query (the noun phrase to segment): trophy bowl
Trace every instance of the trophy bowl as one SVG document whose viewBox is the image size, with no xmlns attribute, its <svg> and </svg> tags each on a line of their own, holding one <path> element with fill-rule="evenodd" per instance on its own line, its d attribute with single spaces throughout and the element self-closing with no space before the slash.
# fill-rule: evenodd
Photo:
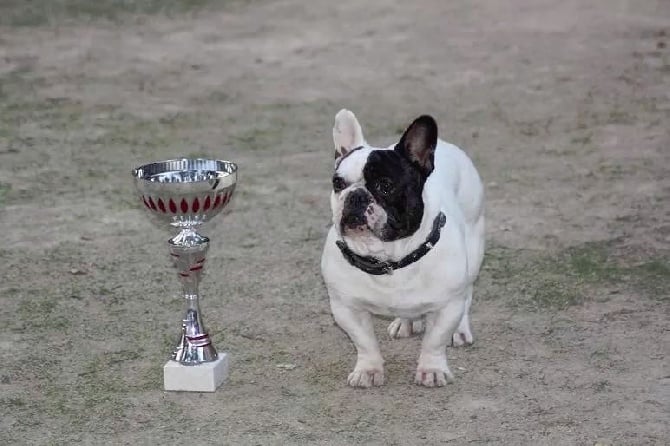
<svg viewBox="0 0 670 446">
<path fill-rule="evenodd" d="M 181 335 L 168 363 L 164 367 L 164 386 L 166 390 L 187 391 L 214 391 L 223 381 L 227 373 L 227 354 L 218 354 L 203 323 L 200 307 L 199 285 L 203 271 L 210 240 L 196 231 L 202 225 L 224 211 L 231 203 L 237 180 L 237 165 L 229 161 L 183 158 L 150 163 L 133 169 L 132 173 L 137 194 L 145 210 L 157 226 L 171 230 L 175 235 L 168 240 L 169 253 L 175 264 L 182 287 L 186 307 L 181 328 Z"/>
<path fill-rule="evenodd" d="M 231 201 L 237 180 L 237 166 L 230 161 L 201 159 L 175 159 L 147 164 L 134 169 L 133 174 L 137 191 L 142 200 L 144 207 L 151 216 L 153 221 L 162 226 L 167 225 L 177 228 L 193 228 L 198 227 L 224 210 Z"/>
</svg>

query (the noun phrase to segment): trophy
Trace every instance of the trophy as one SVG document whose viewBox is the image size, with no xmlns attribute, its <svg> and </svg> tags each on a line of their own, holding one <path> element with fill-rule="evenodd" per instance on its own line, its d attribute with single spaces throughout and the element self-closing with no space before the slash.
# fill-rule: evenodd
<svg viewBox="0 0 670 446">
<path fill-rule="evenodd" d="M 185 312 L 182 322 L 180 338 L 169 361 L 164 365 L 164 389 L 172 391 L 214 392 L 226 378 L 228 371 L 228 358 L 226 353 L 217 353 L 205 328 L 199 304 L 199 286 L 209 245 L 209 239 L 195 231 L 202 225 L 220 213 L 230 204 L 237 181 L 237 165 L 229 161 L 202 159 L 175 159 L 143 165 L 133 170 L 134 183 L 143 207 L 158 226 L 168 228 L 178 233 L 168 240 L 169 253 L 174 261 L 182 286 L 185 303 Z"/>
</svg>

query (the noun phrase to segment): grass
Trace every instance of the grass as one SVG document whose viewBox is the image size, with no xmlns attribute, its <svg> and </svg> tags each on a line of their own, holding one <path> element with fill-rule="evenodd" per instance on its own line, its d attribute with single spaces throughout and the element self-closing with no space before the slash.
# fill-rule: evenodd
<svg viewBox="0 0 670 446">
<path fill-rule="evenodd" d="M 315 149 L 311 143 L 296 135 L 300 135 L 303 128 L 315 128 L 313 139 L 320 141 L 327 140 L 326 130 L 331 123 L 332 110 L 335 108 L 332 102 L 328 100 L 317 100 L 303 103 L 281 103 L 257 104 L 246 106 L 240 117 L 231 117 L 229 122 L 235 124 L 236 130 L 229 134 L 227 144 L 241 150 L 256 150 L 260 151 L 275 150 L 282 144 L 280 138 L 295 138 L 297 146 L 304 146 L 310 150 L 321 150 L 321 147 Z M 298 128 L 294 116 L 305 116 Z"/>
<path fill-rule="evenodd" d="M 85 115 L 87 111 L 81 103 L 67 98 L 51 97 L 40 97 L 38 90 L 46 85 L 45 80 L 36 74 L 28 64 L 0 75 L 0 156 L 20 154 L 23 162 L 33 171 L 38 167 L 48 168 L 53 154 L 58 150 L 70 150 L 71 135 L 74 131 L 83 129 L 86 124 Z M 68 149 L 59 147 L 47 153 L 39 149 L 43 147 L 57 146 L 60 144 L 68 144 Z M 15 192 L 20 195 L 20 186 Z"/>
<path fill-rule="evenodd" d="M 174 342 L 175 332 L 163 346 L 151 334 L 165 332 L 164 327 L 154 330 L 155 322 L 145 321 L 118 332 L 118 321 L 138 316 L 126 304 L 99 298 L 100 293 L 119 293 L 108 289 L 115 286 L 104 283 L 108 274 L 96 275 L 96 270 L 107 268 L 113 273 L 118 273 L 118 264 L 127 261 L 127 255 L 96 265 L 85 275 L 69 275 L 70 265 L 76 265 L 91 254 L 86 245 L 65 243 L 45 253 L 37 262 L 52 269 L 47 281 L 20 288 L 13 286 L 21 283 L 19 276 L 8 277 L 3 293 L 6 308 L 13 316 L 5 325 L 7 335 L 32 346 L 29 355 L 6 354 L 4 359 L 0 382 L 12 385 L 12 393 L 5 395 L 0 402 L 13 413 L 14 429 L 32 428 L 50 419 L 50 435 L 78 442 L 81 432 L 113 433 L 118 423 L 133 423 L 135 414 L 147 413 L 160 403 L 160 413 L 154 418 L 147 417 L 144 423 L 150 427 L 155 423 L 164 423 L 172 417 L 182 415 L 179 407 L 160 402 L 141 401 L 142 393 L 155 391 L 162 378 L 161 365 Z M 78 299 L 71 299 L 70 288 L 78 293 Z M 21 264 L 15 260 L 8 267 L 13 270 Z M 100 348 L 102 339 L 110 342 Z M 0 257 L 6 257 L 1 250 Z"/>
<path fill-rule="evenodd" d="M 569 248 L 559 256 L 558 263 L 567 263 L 568 271 L 569 275 L 581 282 L 603 283 L 615 279 L 620 272 L 620 269 L 611 263 L 608 258 L 607 249 L 607 243 L 589 243 L 575 247 Z"/>
<path fill-rule="evenodd" d="M 334 361 L 314 362 L 310 364 L 306 378 L 307 383 L 319 389 L 325 389 L 330 388 L 341 383 L 351 365 L 350 362 L 346 362 L 351 358 L 343 358 L 345 359 Z"/>
<path fill-rule="evenodd" d="M 134 15 L 150 15 L 161 14 L 170 16 L 192 12 L 219 3 L 211 0 L 1 0 L 0 5 L 0 25 L 9 26 L 34 27 L 53 24 L 70 20 L 103 20 L 115 22 L 119 22 Z"/>
<path fill-rule="evenodd" d="M 484 266 L 484 270 L 505 295 L 510 296 L 510 305 L 537 311 L 548 311 L 563 310 L 588 300 L 593 293 L 593 287 L 621 287 L 652 299 L 667 300 L 668 296 L 666 291 L 670 286 L 670 258 L 661 254 L 653 255 L 634 263 L 621 254 L 613 254 L 617 239 L 612 241 L 592 242 L 569 248 L 555 254 L 543 254 L 535 251 L 513 250 L 502 247 L 493 247 L 488 251 Z"/>
<path fill-rule="evenodd" d="M 59 331 L 68 329 L 72 322 L 69 317 L 68 313 L 57 308 L 58 304 L 54 299 L 42 298 L 37 299 L 23 299 L 19 305 L 17 315 L 24 324 L 34 329 Z"/>
<path fill-rule="evenodd" d="M 113 111 L 102 114 L 105 119 L 100 119 L 96 126 L 101 132 L 97 135 L 84 138 L 86 145 L 102 146 L 106 147 L 113 146 L 126 146 L 133 154 L 146 153 L 147 149 L 154 149 L 168 146 L 184 139 L 180 132 L 197 126 L 197 116 L 181 114 L 149 119 L 137 117 L 131 114 Z"/>
<path fill-rule="evenodd" d="M 35 87 L 42 82 L 40 79 L 36 78 L 30 67 L 27 65 L 16 68 L 10 71 L 0 74 L 0 137 L 5 138 L 9 138 L 15 134 L 14 128 L 26 120 L 21 113 L 27 110 L 31 110 L 35 107 L 27 107 L 27 105 L 35 95 Z"/>
<path fill-rule="evenodd" d="M 41 89 L 47 85 L 46 80 L 38 76 L 28 64 L 0 75 L 0 156 L 12 162 L 11 157 L 18 155 L 17 161 L 13 163 L 13 174 L 17 176 L 17 181 L 0 183 L 0 207 L 16 202 L 29 202 L 44 198 L 57 187 L 63 195 L 79 197 L 86 192 L 82 190 L 82 181 L 109 183 L 112 172 L 129 172 L 133 161 L 145 160 L 182 155 L 184 149 L 205 154 L 208 150 L 192 142 L 194 130 L 210 122 L 202 122 L 203 117 L 196 113 L 174 113 L 147 118 L 124 112 L 120 106 L 105 104 L 87 106 L 76 100 L 64 97 L 45 97 Z M 139 206 L 132 193 L 119 193 L 118 189 L 111 188 L 98 192 L 112 209 L 123 210 Z M 108 168 L 98 169 L 103 164 Z M 40 181 L 32 181 L 33 177 Z"/>
<path fill-rule="evenodd" d="M 669 300 L 670 278 L 670 259 L 666 258 L 653 258 L 632 267 L 631 271 L 638 280 L 638 286 L 648 294 L 656 297 L 662 300 Z"/>
<path fill-rule="evenodd" d="M 6 183 L 0 183 L 0 209 L 4 206 L 6 202 L 6 198 L 9 193 L 11 189 L 11 185 Z"/>
<path fill-rule="evenodd" d="M 14 409 L 25 407 L 26 405 L 25 401 L 21 398 L 17 397 L 12 397 L 8 398 L 4 398 L 0 399 L 0 404 L 5 407 L 7 408 Z"/>
<path fill-rule="evenodd" d="M 149 369 L 161 371 L 156 358 L 147 358 L 156 363 L 150 363 L 149 360 L 142 361 L 143 351 L 129 350 L 96 353 L 87 350 L 81 362 L 72 374 L 69 367 L 62 364 L 54 364 L 43 378 L 41 390 L 46 397 L 39 406 L 44 413 L 60 420 L 62 429 L 67 429 L 66 425 L 81 430 L 91 429 L 99 432 L 112 429 L 116 420 L 129 418 L 133 403 L 133 399 L 147 387 L 145 383 L 135 384 L 129 378 L 136 372 L 128 373 L 128 367 L 142 375 L 146 375 Z M 49 379 L 45 379 L 49 373 L 61 369 L 58 386 Z M 157 381 L 151 381 L 151 389 L 155 388 Z"/>
</svg>

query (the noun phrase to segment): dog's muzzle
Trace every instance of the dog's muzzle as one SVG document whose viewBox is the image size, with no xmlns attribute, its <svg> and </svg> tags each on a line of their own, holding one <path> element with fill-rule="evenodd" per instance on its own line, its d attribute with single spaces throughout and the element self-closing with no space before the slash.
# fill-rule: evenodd
<svg viewBox="0 0 670 446">
<path fill-rule="evenodd" d="M 371 198 L 369 194 L 366 190 L 359 188 L 350 192 L 345 199 L 340 226 L 343 233 L 349 230 L 359 230 L 362 228 L 367 228 L 367 220 L 366 211 L 371 202 Z"/>
</svg>

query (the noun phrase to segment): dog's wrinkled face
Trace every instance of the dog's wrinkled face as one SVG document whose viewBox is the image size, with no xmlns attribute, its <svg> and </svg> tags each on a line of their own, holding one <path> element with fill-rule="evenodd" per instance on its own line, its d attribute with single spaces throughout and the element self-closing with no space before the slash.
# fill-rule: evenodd
<svg viewBox="0 0 670 446">
<path fill-rule="evenodd" d="M 423 214 L 422 192 L 426 177 L 406 159 L 394 150 L 361 148 L 350 153 L 338 166 L 333 177 L 333 210 L 336 217 L 335 222 L 341 234 L 350 237 L 371 235 L 383 241 L 393 241 L 413 234 L 419 227 Z"/>
<path fill-rule="evenodd" d="M 394 241 L 412 235 L 420 226 L 424 210 L 422 195 L 425 182 L 433 169 L 433 156 L 437 140 L 437 127 L 434 120 L 427 116 L 422 116 L 412 123 L 394 149 L 376 149 L 365 144 L 360 127 L 353 113 L 344 110 L 337 114 L 333 131 L 336 148 L 336 159 L 331 202 L 334 224 L 342 236 L 358 240 L 375 239 L 384 242 Z"/>
</svg>

